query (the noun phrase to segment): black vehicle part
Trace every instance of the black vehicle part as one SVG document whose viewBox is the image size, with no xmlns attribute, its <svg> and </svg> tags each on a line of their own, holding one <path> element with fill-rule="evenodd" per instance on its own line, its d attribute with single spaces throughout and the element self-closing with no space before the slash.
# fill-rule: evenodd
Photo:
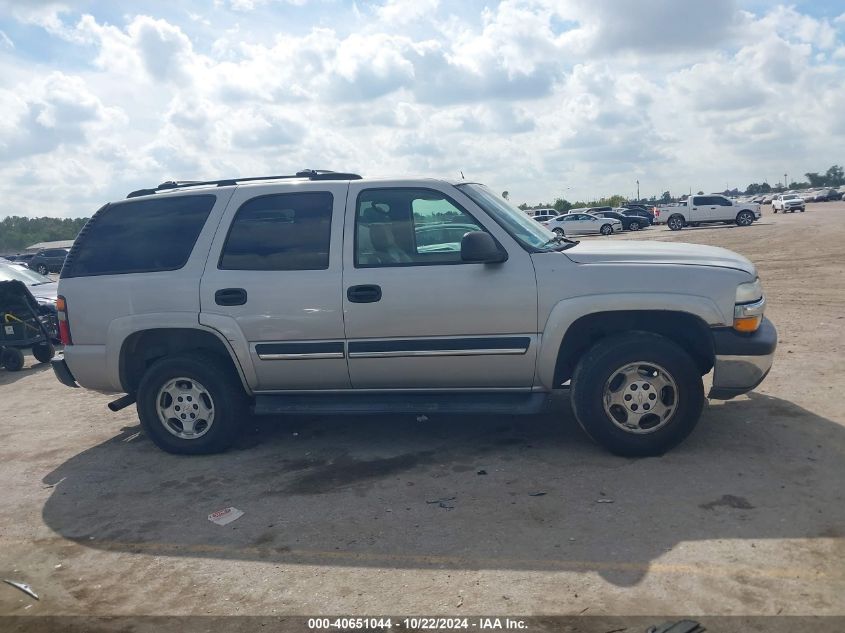
<svg viewBox="0 0 845 633">
<path fill-rule="evenodd" d="M 22 369 L 24 364 L 24 355 L 19 349 L 11 347 L 0 348 L 0 361 L 6 370 L 12 372 L 18 371 Z"/>
<path fill-rule="evenodd" d="M 136 398 L 134 394 L 127 394 L 107 404 L 108 407 L 111 411 L 116 412 L 121 410 L 135 403 L 136 402 Z"/>
<path fill-rule="evenodd" d="M 666 622 L 659 625 L 652 626 L 647 629 L 646 633 L 704 633 L 707 629 L 696 621 L 685 619 L 674 622 Z"/>
<path fill-rule="evenodd" d="M 257 177 L 236 178 L 202 181 L 167 181 L 152 189 L 142 189 L 130 192 L 126 198 L 130 198 L 148 195 L 162 191 L 192 187 L 214 185 L 219 187 L 236 185 L 240 183 L 262 181 L 306 178 L 313 181 L 334 180 L 358 180 L 362 178 L 359 174 L 321 170 L 305 169 L 293 175 L 263 176 Z"/>
</svg>

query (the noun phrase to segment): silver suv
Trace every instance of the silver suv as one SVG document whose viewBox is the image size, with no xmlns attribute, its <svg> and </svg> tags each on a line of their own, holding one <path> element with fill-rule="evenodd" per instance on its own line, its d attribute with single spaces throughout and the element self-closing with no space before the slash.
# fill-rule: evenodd
<svg viewBox="0 0 845 633">
<path fill-rule="evenodd" d="M 776 330 L 763 316 L 766 301 L 754 266 L 746 258 L 717 247 L 656 242 L 579 242 L 556 236 L 482 184 L 428 179 L 368 180 L 352 174 L 305 170 L 295 176 L 198 182 L 170 182 L 103 206 L 82 230 L 61 272 L 58 305 L 64 352 L 52 364 L 63 384 L 124 395 L 109 405 L 114 411 L 135 402 L 144 431 L 160 448 L 173 453 L 209 453 L 229 448 L 250 410 L 255 414 L 540 413 L 553 391 L 569 387 L 575 416 L 590 436 L 617 455 L 658 455 L 684 439 L 698 422 L 704 399 L 702 376 L 714 370 L 711 397 L 727 399 L 755 388 L 769 372 L 776 344 Z"/>
</svg>

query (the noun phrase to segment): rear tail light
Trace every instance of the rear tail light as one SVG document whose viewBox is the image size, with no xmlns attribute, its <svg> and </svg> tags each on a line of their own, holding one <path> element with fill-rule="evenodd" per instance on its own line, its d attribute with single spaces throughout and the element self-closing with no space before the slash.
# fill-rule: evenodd
<svg viewBox="0 0 845 633">
<path fill-rule="evenodd" d="M 60 341 L 64 346 L 72 345 L 72 340 L 67 313 L 67 303 L 64 297 L 60 295 L 57 299 L 56 305 L 58 320 Z"/>
</svg>

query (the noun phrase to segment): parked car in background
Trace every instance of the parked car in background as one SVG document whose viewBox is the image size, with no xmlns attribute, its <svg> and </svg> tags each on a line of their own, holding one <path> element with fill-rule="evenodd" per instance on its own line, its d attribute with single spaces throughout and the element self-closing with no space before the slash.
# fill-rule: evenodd
<svg viewBox="0 0 845 633">
<path fill-rule="evenodd" d="M 552 214 L 538 214 L 533 216 L 533 219 L 538 222 L 544 223 L 558 216 L 559 214 L 556 213 Z"/>
<path fill-rule="evenodd" d="M 22 254 L 18 254 L 6 256 L 6 259 L 20 264 L 27 265 L 30 260 L 34 257 L 34 253 L 26 253 Z"/>
<path fill-rule="evenodd" d="M 460 244 L 464 235 L 477 229 L 475 226 L 461 223 L 443 223 L 422 224 L 415 227 L 415 240 L 418 252 L 431 252 L 460 250 Z"/>
<path fill-rule="evenodd" d="M 560 212 L 553 208 L 539 208 L 535 209 L 529 209 L 525 210 L 526 214 L 532 217 L 537 217 L 535 216 L 542 215 L 555 216 L 560 215 Z"/>
<path fill-rule="evenodd" d="M 616 210 L 625 215 L 639 217 L 647 222 L 650 227 L 654 222 L 654 215 L 652 211 L 640 208 L 623 207 Z"/>
<path fill-rule="evenodd" d="M 655 214 L 672 230 L 679 230 L 686 226 L 709 223 L 734 223 L 740 226 L 749 226 L 757 219 L 761 217 L 760 205 L 753 203 L 736 203 L 722 195 L 693 195 L 687 201 L 686 206 L 666 207 L 659 207 Z"/>
<path fill-rule="evenodd" d="M 33 256 L 27 264 L 32 269 L 43 275 L 53 272 L 60 272 L 68 253 L 68 249 L 60 248 L 54 249 L 45 249 L 40 251 Z"/>
<path fill-rule="evenodd" d="M 20 281 L 25 284 L 38 303 L 40 315 L 45 317 L 42 321 L 47 328 L 49 335 L 55 342 L 59 339 L 57 311 L 56 307 L 58 283 L 34 271 L 19 265 L 0 263 L 0 281 Z"/>
<path fill-rule="evenodd" d="M 621 232 L 623 228 L 622 222 L 614 218 L 600 218 L 588 213 L 569 213 L 552 219 L 543 225 L 560 235 L 567 236 L 593 234 L 611 235 L 615 232 Z"/>
<path fill-rule="evenodd" d="M 611 211 L 614 209 L 610 206 L 598 206 L 596 207 L 589 207 L 586 212 L 589 213 L 599 212 L 606 211 Z"/>
<path fill-rule="evenodd" d="M 767 205 L 772 203 L 775 196 L 776 195 L 767 195 L 765 196 L 764 196 L 760 204 Z"/>
<path fill-rule="evenodd" d="M 775 214 L 779 211 L 786 212 L 794 212 L 797 210 L 801 212 L 805 212 L 805 203 L 803 199 L 796 194 L 780 194 L 772 201 L 772 209 Z"/>
<path fill-rule="evenodd" d="M 838 200 L 842 199 L 842 193 L 835 189 L 823 189 L 818 191 L 815 196 L 814 201 L 817 202 L 822 202 Z"/>
<path fill-rule="evenodd" d="M 591 215 L 601 218 L 607 218 L 619 220 L 621 222 L 623 230 L 637 231 L 650 225 L 646 222 L 646 220 L 637 216 L 631 216 L 621 213 L 618 209 L 613 211 L 603 211 L 591 213 Z"/>
<path fill-rule="evenodd" d="M 815 202 L 815 197 L 817 193 L 816 191 L 805 191 L 799 194 L 805 203 L 810 202 Z"/>
</svg>

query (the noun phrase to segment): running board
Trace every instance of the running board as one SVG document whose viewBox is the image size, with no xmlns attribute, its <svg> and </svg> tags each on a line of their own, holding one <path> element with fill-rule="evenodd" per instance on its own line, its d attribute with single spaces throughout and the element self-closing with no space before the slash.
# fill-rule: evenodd
<svg viewBox="0 0 845 633">
<path fill-rule="evenodd" d="M 498 414 L 527 415 L 540 413 L 547 401 L 548 393 L 412 393 L 304 394 L 288 394 L 256 395 L 254 410 L 255 415 L 301 414 L 343 415 L 352 414 Z"/>
</svg>

